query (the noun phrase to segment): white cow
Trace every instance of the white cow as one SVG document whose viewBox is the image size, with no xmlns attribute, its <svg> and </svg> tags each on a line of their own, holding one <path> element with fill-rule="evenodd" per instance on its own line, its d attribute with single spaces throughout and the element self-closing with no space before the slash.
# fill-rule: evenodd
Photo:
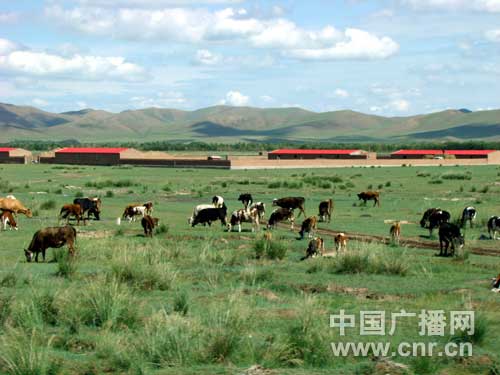
<svg viewBox="0 0 500 375">
<path fill-rule="evenodd" d="M 193 210 L 192 215 L 188 220 L 188 223 L 191 225 L 195 218 L 201 210 L 209 208 L 214 208 L 214 205 L 212 204 L 199 204 L 201 205 L 197 205 Z"/>
</svg>

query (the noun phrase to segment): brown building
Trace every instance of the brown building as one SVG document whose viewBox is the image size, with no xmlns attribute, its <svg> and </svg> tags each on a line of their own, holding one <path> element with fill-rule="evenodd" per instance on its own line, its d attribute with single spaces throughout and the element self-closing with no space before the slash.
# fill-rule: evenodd
<svg viewBox="0 0 500 375">
<path fill-rule="evenodd" d="M 280 149 L 268 153 L 268 159 L 272 160 L 307 159 L 368 159 L 368 153 L 364 151 L 360 150 L 324 150 L 302 149 Z"/>
<path fill-rule="evenodd" d="M 19 148 L 6 147 L 2 147 L 0 150 L 0 163 L 9 164 L 26 164 L 31 163 L 33 159 L 33 155 L 30 151 Z"/>
</svg>

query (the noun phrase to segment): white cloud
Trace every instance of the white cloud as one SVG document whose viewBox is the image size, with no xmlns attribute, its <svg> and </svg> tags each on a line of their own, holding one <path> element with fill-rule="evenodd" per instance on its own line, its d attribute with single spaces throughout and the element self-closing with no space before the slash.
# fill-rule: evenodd
<svg viewBox="0 0 500 375">
<path fill-rule="evenodd" d="M 223 99 L 218 103 L 222 105 L 240 106 L 244 106 L 248 105 L 250 101 L 249 97 L 244 95 L 238 91 L 229 91 L 226 95 L 225 99 Z"/>
<path fill-rule="evenodd" d="M 170 91 L 172 92 L 160 92 L 154 97 L 136 96 L 131 98 L 130 101 L 133 107 L 137 109 L 148 108 L 154 107 L 157 108 L 163 108 L 172 106 L 176 106 L 176 107 L 185 105 L 187 101 L 182 92 Z"/>
<path fill-rule="evenodd" d="M 407 100 L 401 99 L 396 99 L 389 103 L 389 108 L 395 111 L 400 112 L 408 112 L 409 108 L 410 108 L 410 104 Z"/>
<path fill-rule="evenodd" d="M 346 98 L 350 96 L 349 92 L 343 89 L 342 89 L 339 88 L 334 91 L 334 96 L 340 98 Z"/>
<path fill-rule="evenodd" d="M 98 79 L 105 79 L 136 80 L 144 78 L 145 73 L 142 67 L 132 63 L 127 62 L 123 57 L 107 57 L 76 54 L 70 57 L 65 57 L 51 53 L 32 51 L 26 49 L 22 49 L 13 43 L 4 39 L 0 39 L 0 70 L 36 76 L 68 77 L 75 78 Z"/>
<path fill-rule="evenodd" d="M 14 12 L 0 12 L 0 24 L 9 24 L 16 23 L 19 19 L 19 14 Z"/>
<path fill-rule="evenodd" d="M 263 102 L 267 103 L 271 103 L 275 102 L 275 99 L 272 97 L 268 95 L 263 95 L 259 97 Z"/>
<path fill-rule="evenodd" d="M 195 61 L 197 64 L 206 65 L 215 65 L 219 63 L 222 59 L 220 55 L 215 54 L 206 49 L 202 49 L 197 51 L 195 57 Z"/>
<path fill-rule="evenodd" d="M 77 101 L 76 104 L 77 108 L 80 110 L 88 108 L 88 104 L 84 101 Z"/>
<path fill-rule="evenodd" d="M 500 42 L 500 29 L 494 29 L 486 32 L 485 35 L 486 39 L 487 39 L 492 42 Z"/>
<path fill-rule="evenodd" d="M 500 0 L 399 0 L 402 4 L 411 6 L 413 8 L 423 10 L 427 9 L 450 10 L 471 10 L 489 12 L 493 13 L 500 12 Z"/>
<path fill-rule="evenodd" d="M 120 0 L 120 5 L 123 7 L 138 7 L 155 8 L 169 6 L 182 6 L 199 5 L 222 4 L 235 4 L 243 2 L 245 0 Z M 108 7 L 117 7 L 117 0 L 80 0 L 79 3 L 83 5 L 97 6 Z"/>
<path fill-rule="evenodd" d="M 201 43 L 236 40 L 256 48 L 267 48 L 278 49 L 284 52 L 290 57 L 302 59 L 377 59 L 386 58 L 396 53 L 399 48 L 398 44 L 387 36 L 380 37 L 364 30 L 349 28 L 344 31 L 338 30 L 330 25 L 316 30 L 301 28 L 293 22 L 281 17 L 261 19 L 249 15 L 245 9 L 228 8 L 216 11 L 195 8 L 163 8 L 159 9 L 137 8 L 109 8 L 86 6 L 66 9 L 58 5 L 50 5 L 45 10 L 46 15 L 68 28 L 87 34 L 131 40 L 157 40 L 184 43 Z"/>
<path fill-rule="evenodd" d="M 40 107 L 45 107 L 49 105 L 49 101 L 48 103 L 46 100 L 38 98 L 36 98 L 32 100 L 32 102 L 35 106 Z"/>
</svg>

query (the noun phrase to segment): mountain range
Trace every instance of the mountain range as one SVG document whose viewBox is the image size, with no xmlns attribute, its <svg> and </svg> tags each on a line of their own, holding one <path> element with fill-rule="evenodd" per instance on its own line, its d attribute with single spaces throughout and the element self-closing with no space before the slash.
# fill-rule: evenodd
<svg viewBox="0 0 500 375">
<path fill-rule="evenodd" d="M 58 141 L 73 139 L 82 142 L 171 141 L 238 142 L 267 141 L 363 142 L 460 141 L 471 140 L 500 141 L 500 110 L 472 111 L 466 109 L 448 110 L 429 114 L 403 117 L 384 117 L 347 110 L 319 113 L 297 108 L 270 108 L 266 109 L 249 107 L 215 106 L 192 111 L 186 111 L 173 109 L 151 108 L 113 113 L 101 110 L 88 109 L 59 113 L 51 113 L 32 107 L 0 103 L 0 142 L 19 140 L 47 140 Z"/>
</svg>

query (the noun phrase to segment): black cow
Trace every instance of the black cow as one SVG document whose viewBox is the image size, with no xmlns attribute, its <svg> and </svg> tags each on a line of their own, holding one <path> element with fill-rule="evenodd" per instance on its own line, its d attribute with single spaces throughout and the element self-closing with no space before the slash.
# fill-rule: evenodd
<svg viewBox="0 0 500 375">
<path fill-rule="evenodd" d="M 488 221 L 487 225 L 490 238 L 496 240 L 496 234 L 500 229 L 500 217 L 498 216 L 492 216 Z"/>
<path fill-rule="evenodd" d="M 329 199 L 324 201 L 320 202 L 319 207 L 319 212 L 318 216 L 320 220 L 320 221 L 324 222 L 328 220 L 329 224 L 331 220 L 331 216 L 333 208 L 333 203 L 332 199 Z"/>
<path fill-rule="evenodd" d="M 475 208 L 471 206 L 467 207 L 465 207 L 462 213 L 461 221 L 460 223 L 462 228 L 466 226 L 466 222 L 469 221 L 470 225 L 471 229 L 473 226 L 473 222 L 476 218 L 477 212 Z"/>
<path fill-rule="evenodd" d="M 198 224 L 203 224 L 208 223 L 210 227 L 212 222 L 219 220 L 221 221 L 222 225 L 227 226 L 227 208 L 224 203 L 221 208 L 207 208 L 200 211 L 197 214 L 194 218 L 191 225 L 193 227 Z"/>
<path fill-rule="evenodd" d="M 464 245 L 464 237 L 460 231 L 460 227 L 454 224 L 445 222 L 440 225 L 439 230 L 439 235 L 440 249 L 439 256 L 451 256 L 455 254 L 457 243 L 461 249 Z M 450 254 L 448 254 L 448 249 L 450 249 Z"/>
<path fill-rule="evenodd" d="M 35 253 L 35 261 L 38 262 L 38 256 L 40 252 L 42 253 L 43 261 L 45 261 L 45 253 L 48 248 L 59 248 L 67 244 L 70 254 L 74 255 L 74 243 L 76 240 L 76 229 L 69 225 L 61 227 L 49 227 L 36 231 L 28 248 L 24 250 L 27 261 L 31 262 Z"/>
<path fill-rule="evenodd" d="M 303 197 L 285 197 L 287 198 L 274 199 L 273 202 L 273 206 L 279 206 L 279 207 L 288 209 L 293 211 L 294 209 L 298 208 L 300 211 L 298 216 L 296 217 L 299 217 L 301 213 L 306 217 L 305 208 L 305 198 Z"/>
<path fill-rule="evenodd" d="M 324 240 L 321 238 L 315 238 L 311 240 L 310 240 L 305 256 L 301 258 L 301 262 L 302 261 L 311 257 L 314 257 L 318 255 L 323 256 L 324 252 Z"/>
<path fill-rule="evenodd" d="M 95 220 L 100 220 L 101 199 L 99 198 L 75 198 L 73 202 L 74 204 L 78 204 L 82 207 L 84 215 L 86 211 L 87 213 L 87 220 L 91 219 L 90 218 L 90 214 L 94 214 Z"/>
<path fill-rule="evenodd" d="M 268 222 L 267 227 L 269 229 L 276 228 L 277 224 L 280 222 L 287 220 L 291 222 L 291 230 L 295 229 L 294 228 L 294 217 L 293 210 L 286 208 L 279 208 L 275 210 L 274 210 L 271 215 Z"/>
<path fill-rule="evenodd" d="M 246 209 L 253 203 L 253 198 L 251 194 L 246 193 L 244 194 L 240 194 L 238 201 L 241 201 L 244 206 L 245 210 Z"/>
<path fill-rule="evenodd" d="M 368 200 L 373 200 L 374 202 L 374 207 L 377 206 L 381 207 L 380 206 L 380 193 L 378 192 L 368 191 L 366 192 L 362 192 L 358 194 L 357 193 L 358 199 L 359 200 L 363 200 L 363 203 L 365 206 Z"/>
<path fill-rule="evenodd" d="M 433 208 L 427 210 L 424 214 L 420 222 L 421 227 L 429 229 L 429 235 L 431 236 L 434 229 L 439 227 L 441 224 L 449 222 L 451 216 L 449 212 L 442 210 L 438 208 Z"/>
</svg>

